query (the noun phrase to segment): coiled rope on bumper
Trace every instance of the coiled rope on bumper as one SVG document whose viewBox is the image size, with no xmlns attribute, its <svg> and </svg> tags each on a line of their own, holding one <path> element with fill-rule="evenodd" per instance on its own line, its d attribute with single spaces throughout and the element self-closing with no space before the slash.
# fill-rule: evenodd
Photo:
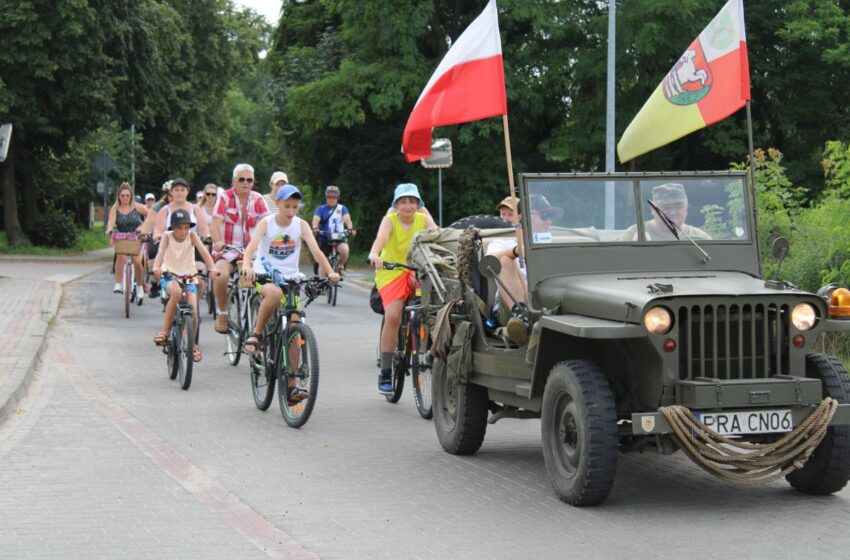
<svg viewBox="0 0 850 560">
<path fill-rule="evenodd" d="M 827 429 L 837 409 L 838 401 L 827 396 L 798 427 L 775 442 L 767 444 L 750 443 L 729 438 L 709 428 L 686 407 L 676 406 L 659 407 L 658 411 L 663 414 L 672 428 L 676 440 L 685 453 L 700 467 L 719 478 L 740 486 L 754 486 L 769 483 L 804 465 L 826 434 Z"/>
</svg>

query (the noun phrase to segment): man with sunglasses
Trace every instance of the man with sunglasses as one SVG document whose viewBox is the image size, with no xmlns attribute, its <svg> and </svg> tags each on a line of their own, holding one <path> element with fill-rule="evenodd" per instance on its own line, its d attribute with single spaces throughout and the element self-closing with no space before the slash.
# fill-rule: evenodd
<svg viewBox="0 0 850 560">
<path fill-rule="evenodd" d="M 220 307 L 227 304 L 227 286 L 239 252 L 232 250 L 222 251 L 225 244 L 244 249 L 248 245 L 252 233 L 261 219 L 270 213 L 262 196 L 253 190 L 255 180 L 253 167 L 246 163 L 239 163 L 233 170 L 231 188 L 221 194 L 213 212 L 211 232 L 215 254 L 216 268 L 221 274 L 214 279 L 214 290 L 218 309 L 215 324 L 215 330 L 220 333 L 227 333 L 227 310 Z"/>
<path fill-rule="evenodd" d="M 323 254 L 328 255 L 330 248 L 329 238 L 331 233 L 342 233 L 349 229 L 355 235 L 351 216 L 347 207 L 339 203 L 340 195 L 340 188 L 334 185 L 329 185 L 325 190 L 326 202 L 315 209 L 312 219 L 312 229 L 319 242 L 320 248 Z M 337 246 L 340 262 L 339 271 L 340 275 L 344 276 L 344 268 L 349 255 L 349 247 L 347 243 L 341 241 Z M 319 267 L 317 262 L 314 262 L 314 273 L 318 274 Z"/>
</svg>

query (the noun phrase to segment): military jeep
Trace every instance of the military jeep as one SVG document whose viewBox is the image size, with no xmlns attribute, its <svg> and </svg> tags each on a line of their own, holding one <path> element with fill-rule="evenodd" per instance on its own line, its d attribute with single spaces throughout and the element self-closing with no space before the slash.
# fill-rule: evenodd
<svg viewBox="0 0 850 560">
<path fill-rule="evenodd" d="M 503 418 L 540 418 L 545 466 L 557 496 L 576 506 L 600 503 L 611 493 L 619 453 L 653 448 L 664 455 L 683 447 L 660 407 L 683 406 L 706 426 L 734 442 L 773 443 L 800 425 L 827 396 L 840 403 L 823 426 L 823 438 L 806 461 L 780 472 L 796 490 L 813 494 L 833 493 L 844 487 L 850 476 L 850 379 L 838 359 L 812 351 L 820 332 L 850 329 L 847 310 L 826 297 L 799 290 L 784 281 L 762 279 L 752 192 L 744 172 L 697 172 L 693 173 L 531 174 L 520 175 L 521 253 L 527 269 L 529 342 L 519 347 L 490 323 L 500 265 L 496 257 L 485 257 L 487 247 L 495 238 L 517 238 L 515 229 L 472 229 L 419 236 L 409 255 L 429 272 L 423 279 L 423 299 L 431 324 L 451 327 L 444 350 L 433 348 L 432 391 L 435 430 L 442 447 L 451 454 L 474 454 L 482 444 L 487 425 Z"/>
</svg>

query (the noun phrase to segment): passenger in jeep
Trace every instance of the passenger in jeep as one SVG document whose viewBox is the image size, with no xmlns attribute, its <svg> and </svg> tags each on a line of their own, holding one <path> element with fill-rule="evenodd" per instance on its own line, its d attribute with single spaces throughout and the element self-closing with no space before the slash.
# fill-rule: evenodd
<svg viewBox="0 0 850 560">
<path fill-rule="evenodd" d="M 502 265 L 499 278 L 509 292 L 520 301 L 514 301 L 510 295 L 497 288 L 493 311 L 499 324 L 505 326 L 509 338 L 519 346 L 525 345 L 528 339 L 527 301 L 528 295 L 527 272 L 516 237 L 492 239 L 487 249 L 487 254 L 497 257 Z M 550 231 L 552 220 L 563 215 L 563 209 L 551 205 L 543 195 L 533 194 L 529 196 L 531 208 L 530 214 L 532 229 L 535 233 Z M 520 219 L 518 200 L 515 212 L 511 221 L 518 230 L 520 240 L 523 234 Z M 500 204 L 500 208 L 505 205 L 506 198 Z"/>
</svg>

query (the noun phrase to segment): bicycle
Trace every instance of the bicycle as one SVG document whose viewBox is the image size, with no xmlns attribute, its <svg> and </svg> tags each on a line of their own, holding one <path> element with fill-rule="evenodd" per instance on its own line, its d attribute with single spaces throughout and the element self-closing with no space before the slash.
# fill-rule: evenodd
<svg viewBox="0 0 850 560">
<path fill-rule="evenodd" d="M 306 314 L 298 308 L 298 302 L 303 286 L 306 297 L 304 308 L 321 295 L 323 288 L 330 284 L 329 279 L 316 276 L 309 278 L 300 273 L 284 278 L 266 262 L 262 262 L 268 273 L 255 275 L 259 283 L 272 282 L 283 290 L 285 301 L 278 306 L 267 324 L 257 350 L 251 357 L 251 380 L 254 402 L 258 409 L 267 410 L 273 400 L 276 383 L 280 410 L 285 422 L 291 427 L 299 428 L 307 422 L 314 408 L 319 384 L 319 356 L 316 338 L 312 330 L 305 322 Z M 304 390 L 309 394 L 306 399 L 290 403 L 289 396 L 291 389 L 288 382 L 294 378 L 296 382 L 292 388 Z M 299 357 L 297 365 L 290 363 L 293 344 L 297 345 Z M 261 303 L 258 297 L 252 303 L 255 316 Z M 294 313 L 300 314 L 300 321 L 294 322 L 290 319 Z"/>
<path fill-rule="evenodd" d="M 204 300 L 207 302 L 208 312 L 214 319 L 216 311 L 216 306 L 215 295 L 212 282 L 209 276 L 210 271 L 207 271 L 204 276 L 206 280 L 206 288 L 204 294 Z M 210 237 L 203 239 L 208 251 L 212 255 L 212 241 Z"/>
<path fill-rule="evenodd" d="M 420 282 L 417 278 L 415 293 L 406 301 L 397 337 L 397 344 L 392 363 L 392 392 L 384 396 L 390 403 L 396 403 L 400 400 L 403 390 L 406 376 L 412 376 L 414 401 L 418 412 L 423 419 L 432 418 L 431 381 L 431 368 L 426 358 L 428 346 L 429 330 L 422 314 L 421 291 Z M 384 262 L 382 267 L 389 270 L 404 269 L 419 272 L 416 268 L 401 263 Z M 382 319 L 381 328 L 383 332 L 384 320 Z M 380 342 L 378 352 L 380 356 Z"/>
<path fill-rule="evenodd" d="M 347 229 L 343 232 L 321 232 L 327 244 L 327 250 L 326 254 L 333 271 L 338 273 L 340 266 L 340 258 L 337 247 L 340 243 L 345 243 L 352 230 Z M 339 286 L 339 284 L 329 284 L 326 288 L 327 301 L 329 305 L 336 306 Z"/>
<path fill-rule="evenodd" d="M 133 257 L 138 256 L 141 250 L 142 238 L 143 236 L 137 232 L 112 232 L 111 236 L 115 250 L 115 255 L 125 255 L 125 260 L 124 269 L 122 277 L 122 284 L 124 299 L 124 312 L 125 318 L 129 318 L 131 305 L 133 303 L 142 304 L 144 298 L 137 298 L 135 291 L 135 266 L 133 262 Z"/>
<path fill-rule="evenodd" d="M 163 350 L 167 359 L 167 370 L 170 379 L 178 378 L 181 389 L 187 390 L 191 384 L 195 343 L 195 329 L 193 308 L 188 302 L 188 286 L 196 283 L 197 275 L 177 276 L 166 272 L 162 276 L 167 279 L 174 279 L 181 285 L 181 295 L 177 305 L 175 317 L 169 330 Z M 168 298 L 163 297 L 163 302 Z"/>
<path fill-rule="evenodd" d="M 244 283 L 243 277 L 239 274 L 244 249 L 225 244 L 223 251 L 232 250 L 237 251 L 239 255 L 233 262 L 233 272 L 228 284 L 227 305 L 228 330 L 225 338 L 226 346 L 226 353 L 229 363 L 233 366 L 237 366 L 240 360 L 242 345 L 244 341 L 253 330 L 253 320 L 255 316 L 252 311 L 251 304 L 256 296 L 252 285 Z"/>
</svg>

